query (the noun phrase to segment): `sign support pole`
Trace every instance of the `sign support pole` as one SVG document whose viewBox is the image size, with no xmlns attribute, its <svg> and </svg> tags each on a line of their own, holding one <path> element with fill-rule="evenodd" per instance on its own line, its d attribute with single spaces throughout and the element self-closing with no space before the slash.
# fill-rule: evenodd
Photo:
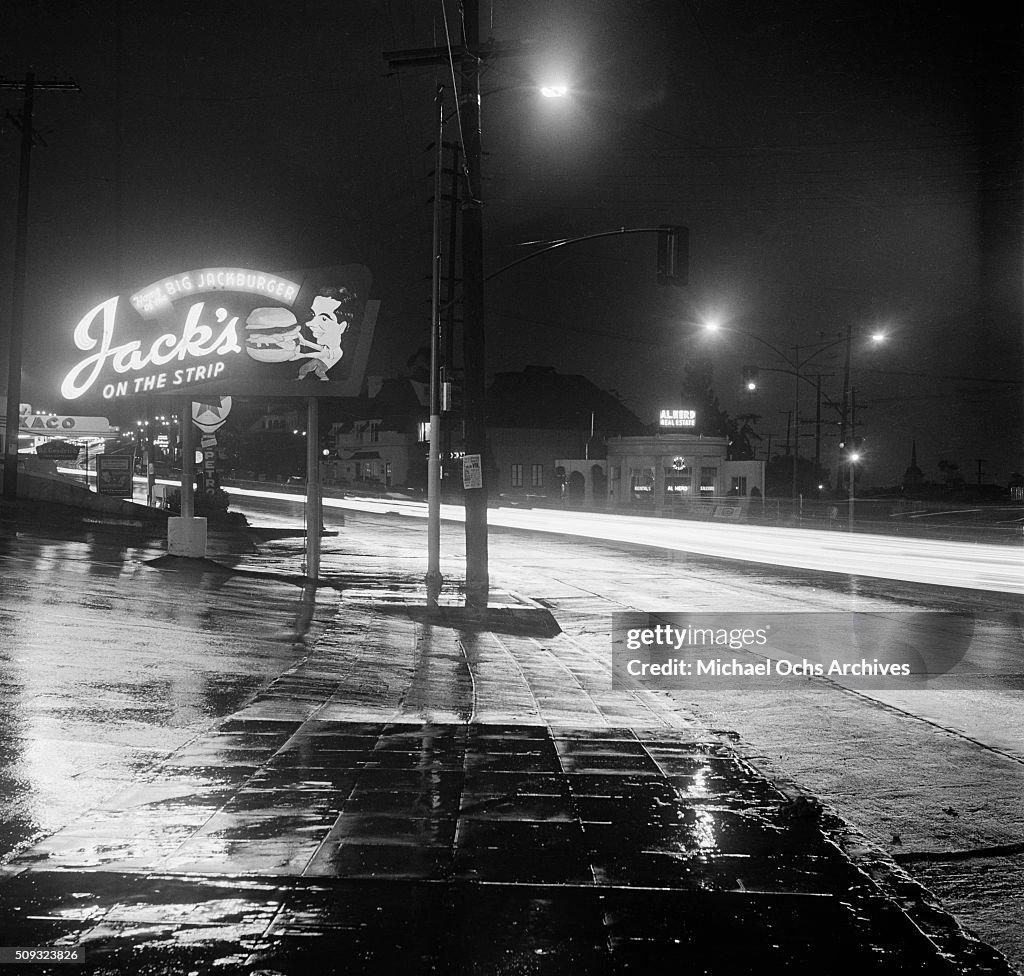
<svg viewBox="0 0 1024 976">
<path fill-rule="evenodd" d="M 181 458 L 180 517 L 168 519 L 168 553 L 173 556 L 183 556 L 193 558 L 205 558 L 207 542 L 207 521 L 205 517 L 195 518 L 195 502 L 193 485 L 195 472 L 195 437 L 193 431 L 192 400 L 186 396 L 179 404 L 179 425 L 182 454 Z"/>
<path fill-rule="evenodd" d="M 307 397 L 307 445 L 306 498 L 305 514 L 306 518 L 306 552 L 305 577 L 314 581 L 319 578 L 322 513 L 319 478 L 318 435 L 318 399 L 314 397 Z"/>
<path fill-rule="evenodd" d="M 181 492 L 180 515 L 182 519 L 190 519 L 194 517 L 195 508 L 194 503 L 194 453 L 195 455 L 191 399 L 185 398 L 179 408 L 179 422 L 182 454 L 181 461 Z"/>
</svg>

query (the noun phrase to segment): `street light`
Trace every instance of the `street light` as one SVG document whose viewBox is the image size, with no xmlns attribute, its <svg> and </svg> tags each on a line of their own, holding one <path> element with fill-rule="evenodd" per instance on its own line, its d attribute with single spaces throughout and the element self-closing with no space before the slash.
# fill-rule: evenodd
<svg viewBox="0 0 1024 976">
<path fill-rule="evenodd" d="M 852 450 L 848 456 L 849 468 L 848 522 L 848 531 L 852 533 L 854 528 L 855 481 L 854 474 L 854 464 L 860 460 L 860 454 Z"/>
<path fill-rule="evenodd" d="M 704 323 L 705 330 L 710 333 L 725 331 L 737 334 L 761 343 L 786 363 L 789 369 L 770 370 L 794 375 L 793 411 L 793 426 L 794 434 L 792 476 L 792 504 L 795 513 L 798 505 L 799 417 L 799 403 L 800 381 L 812 382 L 800 371 L 819 355 L 845 342 L 846 346 L 846 360 L 844 378 L 844 390 L 842 411 L 841 442 L 845 439 L 845 432 L 852 334 L 852 328 L 848 326 L 845 334 L 820 345 L 801 361 L 799 345 L 794 345 L 794 353 L 792 358 L 772 343 L 758 335 L 747 331 L 724 326 L 719 321 L 712 319 Z M 882 342 L 886 337 L 884 332 L 877 330 L 870 335 L 871 341 L 876 344 Z M 756 389 L 756 381 L 752 384 L 748 381 L 746 385 L 748 390 Z"/>
<path fill-rule="evenodd" d="M 851 392 L 850 383 L 851 361 L 852 327 L 848 323 L 845 338 L 846 343 L 839 440 L 841 445 L 846 442 L 847 430 L 847 421 L 851 404 Z M 880 344 L 886 340 L 887 336 L 884 331 L 877 329 L 868 336 L 874 345 Z M 843 473 L 842 466 L 842 457 L 840 453 L 837 463 L 837 489 L 841 490 Z M 850 435 L 854 434 L 852 420 Z"/>
<path fill-rule="evenodd" d="M 777 370 L 794 376 L 793 409 L 793 424 L 794 438 L 792 460 L 792 477 L 791 500 L 794 512 L 797 512 L 798 496 L 799 436 L 799 402 L 800 380 L 805 379 L 801 374 L 801 369 L 817 356 L 843 341 L 838 339 L 819 348 L 804 359 L 800 360 L 800 345 L 795 345 L 792 359 L 774 344 L 753 333 L 729 327 L 722 326 L 719 322 L 713 320 L 705 323 L 706 330 L 713 333 L 720 331 L 728 331 L 756 341 L 768 348 L 788 365 L 789 369 Z M 756 383 L 747 382 L 747 390 L 756 389 Z"/>
<path fill-rule="evenodd" d="M 465 142 L 466 204 L 463 209 L 463 265 L 465 318 L 464 335 L 464 439 L 467 457 L 479 456 L 480 484 L 464 485 L 466 546 L 466 605 L 486 608 L 489 589 L 486 493 L 482 478 L 486 439 L 484 411 L 483 243 L 480 213 L 482 190 L 480 132 L 480 104 L 482 95 L 513 89 L 530 89 L 549 99 L 565 96 L 569 89 L 562 85 L 542 86 L 515 85 L 480 93 L 478 72 L 474 67 L 459 93 L 459 105 L 466 106 L 466 112 L 455 111 Z M 440 292 L 441 270 L 441 174 L 443 170 L 443 132 L 448 119 L 444 114 L 444 85 L 438 85 L 435 95 L 435 119 L 436 131 L 432 231 L 432 251 L 427 499 L 428 503 L 428 563 L 425 581 L 428 606 L 436 607 L 443 583 L 440 567 L 441 433 L 441 384 L 440 369 L 441 312 Z"/>
</svg>

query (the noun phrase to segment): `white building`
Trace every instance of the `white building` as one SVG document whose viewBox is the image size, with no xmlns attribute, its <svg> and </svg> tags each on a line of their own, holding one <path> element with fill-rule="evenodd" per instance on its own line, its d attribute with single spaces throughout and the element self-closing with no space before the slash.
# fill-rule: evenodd
<svg viewBox="0 0 1024 976">
<path fill-rule="evenodd" d="M 607 442 L 607 504 L 609 508 L 647 509 L 660 514 L 721 515 L 715 508 L 729 509 L 730 517 L 735 510 L 746 511 L 752 498 L 759 501 L 764 495 L 764 462 L 753 460 L 728 460 L 728 439 L 723 436 L 708 436 L 680 430 L 641 436 L 610 438 Z"/>
</svg>

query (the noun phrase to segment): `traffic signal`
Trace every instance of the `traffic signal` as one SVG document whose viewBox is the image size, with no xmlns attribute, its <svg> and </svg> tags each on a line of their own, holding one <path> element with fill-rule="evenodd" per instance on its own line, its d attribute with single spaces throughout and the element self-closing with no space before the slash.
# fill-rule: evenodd
<svg viewBox="0 0 1024 976">
<path fill-rule="evenodd" d="M 657 278 L 659 284 L 686 285 L 688 281 L 689 237 L 688 228 L 675 225 L 661 225 L 658 230 Z"/>
<path fill-rule="evenodd" d="M 759 373 L 757 366 L 743 366 L 742 373 L 744 389 L 749 392 L 756 391 L 758 387 Z"/>
</svg>

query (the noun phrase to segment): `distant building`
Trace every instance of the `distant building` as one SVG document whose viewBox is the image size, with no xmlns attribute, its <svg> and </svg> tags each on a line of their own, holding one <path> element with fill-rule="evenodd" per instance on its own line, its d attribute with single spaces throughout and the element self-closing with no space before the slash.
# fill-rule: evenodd
<svg viewBox="0 0 1024 976">
<path fill-rule="evenodd" d="M 593 496 L 595 483 L 602 498 L 607 437 L 643 433 L 644 424 L 613 395 L 600 389 L 583 376 L 560 374 L 551 367 L 530 366 L 519 372 L 498 372 L 486 395 L 487 427 L 487 459 L 490 494 L 514 500 L 531 497 L 562 500 L 570 491 L 570 478 L 575 474 L 573 497 L 580 501 Z M 580 459 L 591 462 L 584 471 L 568 470 L 561 459 Z"/>
<path fill-rule="evenodd" d="M 638 437 L 619 437 L 608 441 L 608 508 L 646 509 L 663 514 L 721 516 L 734 517 L 749 506 L 750 500 L 762 498 L 764 491 L 764 462 L 755 460 L 728 461 L 729 438 L 697 434 L 680 427 Z"/>
<path fill-rule="evenodd" d="M 911 463 L 904 473 L 902 486 L 904 490 L 915 490 L 921 487 L 925 481 L 923 472 L 919 467 L 917 462 L 916 445 L 916 438 L 912 443 Z"/>
<path fill-rule="evenodd" d="M 425 420 L 428 408 L 425 385 L 407 377 L 390 379 L 368 378 L 368 396 L 338 400 L 328 408 L 337 418 L 329 427 L 328 441 L 330 453 L 322 465 L 323 481 L 372 490 L 395 488 L 425 489 L 427 445 L 420 438 L 420 424 Z"/>
</svg>

